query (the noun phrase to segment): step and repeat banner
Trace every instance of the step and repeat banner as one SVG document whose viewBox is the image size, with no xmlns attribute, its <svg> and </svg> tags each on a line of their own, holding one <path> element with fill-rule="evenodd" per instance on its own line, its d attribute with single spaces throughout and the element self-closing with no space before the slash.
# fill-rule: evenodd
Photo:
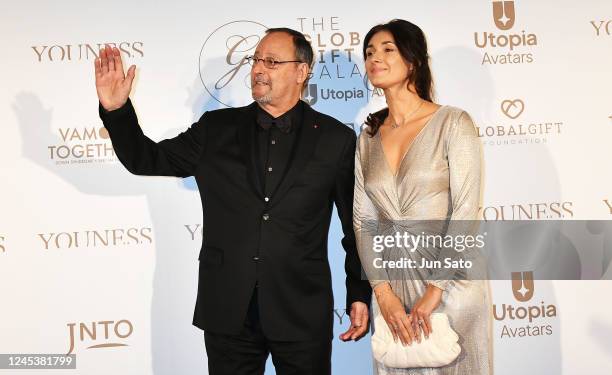
<svg viewBox="0 0 612 375">
<path fill-rule="evenodd" d="M 368 84 L 361 52 L 364 35 L 374 25 L 397 17 L 409 20 L 423 28 L 429 43 L 437 102 L 463 108 L 473 116 L 483 148 L 485 172 L 481 220 L 612 220 L 612 175 L 610 170 L 612 129 L 612 2 L 600 0 L 579 1 L 412 1 L 273 3 L 239 0 L 217 3 L 201 1 L 22 1 L 3 4 L 0 19 L 1 50 L 0 131 L 1 208 L 0 223 L 0 353 L 75 353 L 77 369 L 53 371 L 66 374 L 207 374 L 203 334 L 191 324 L 197 284 L 198 253 L 202 239 L 202 211 L 194 179 L 131 176 L 118 162 L 107 132 L 98 118 L 93 63 L 102 44 L 119 47 L 127 65 L 138 65 L 132 96 L 143 131 L 155 141 L 175 136 L 207 111 L 250 104 L 249 65 L 244 62 L 268 27 L 289 27 L 307 34 L 315 51 L 316 66 L 303 98 L 317 110 L 334 116 L 358 133 L 368 113 L 385 106 L 384 96 Z M 589 280 L 559 281 L 534 280 L 530 270 L 519 269 L 514 279 L 491 281 L 494 360 L 496 374 L 612 374 L 612 309 L 609 255 L 600 273 Z M 344 308 L 344 275 L 340 225 L 334 217 L 329 237 L 329 256 L 334 277 L 336 311 L 333 368 L 335 374 L 371 374 L 372 364 L 369 336 L 356 343 L 342 343 L 337 338 L 350 324 Z M 612 248 L 612 232 L 594 231 L 604 253 Z M 44 370 L 0 370 L 4 373 L 37 374 Z"/>
</svg>

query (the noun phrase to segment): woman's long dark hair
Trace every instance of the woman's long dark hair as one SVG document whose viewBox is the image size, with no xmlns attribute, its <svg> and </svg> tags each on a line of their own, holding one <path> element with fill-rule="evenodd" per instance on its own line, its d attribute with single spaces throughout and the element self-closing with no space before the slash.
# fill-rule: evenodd
<svg viewBox="0 0 612 375">
<path fill-rule="evenodd" d="M 363 57 L 365 62 L 367 47 L 372 37 L 377 33 L 381 31 L 387 31 L 392 34 L 396 45 L 400 54 L 406 62 L 412 64 L 413 68 L 408 77 L 408 86 L 413 84 L 416 90 L 416 94 L 422 99 L 428 101 L 432 101 L 433 95 L 433 81 L 431 71 L 429 65 L 429 58 L 427 44 L 425 36 L 423 32 L 419 27 L 408 21 L 400 19 L 394 19 L 387 23 L 375 26 L 365 35 L 363 46 Z M 368 134 L 373 137 L 378 131 L 380 127 L 389 113 L 388 108 L 386 108 L 377 112 L 370 114 L 365 122 L 370 128 Z"/>
</svg>

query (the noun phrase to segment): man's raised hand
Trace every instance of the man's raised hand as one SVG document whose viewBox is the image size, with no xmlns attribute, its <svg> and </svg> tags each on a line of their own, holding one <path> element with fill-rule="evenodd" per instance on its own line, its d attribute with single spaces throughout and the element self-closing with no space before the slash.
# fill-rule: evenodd
<svg viewBox="0 0 612 375">
<path fill-rule="evenodd" d="M 125 76 L 122 61 L 119 49 L 115 47 L 106 46 L 101 49 L 99 57 L 94 61 L 95 69 L 95 81 L 97 94 L 100 102 L 106 111 L 111 111 L 120 108 L 127 102 L 135 75 L 136 65 L 130 66 Z"/>
</svg>

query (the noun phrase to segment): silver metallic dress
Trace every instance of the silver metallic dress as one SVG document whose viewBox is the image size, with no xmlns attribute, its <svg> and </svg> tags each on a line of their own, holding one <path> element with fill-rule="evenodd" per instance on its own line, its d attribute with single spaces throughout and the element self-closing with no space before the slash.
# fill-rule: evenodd
<svg viewBox="0 0 612 375">
<path fill-rule="evenodd" d="M 372 288 L 382 282 L 389 282 L 393 291 L 401 300 L 408 312 L 423 294 L 429 282 L 443 289 L 441 305 L 433 312 L 443 312 L 448 315 L 452 328 L 457 332 L 462 350 L 458 358 L 447 366 L 436 368 L 397 369 L 386 367 L 374 359 L 374 374 L 447 374 L 476 375 L 492 373 L 491 326 L 491 306 L 488 283 L 480 278 L 475 279 L 450 277 L 439 269 L 407 269 L 382 270 L 374 267 L 376 252 L 372 251 L 372 236 L 386 232 L 397 231 L 402 223 L 429 220 L 446 223 L 445 227 L 432 228 L 429 232 L 457 234 L 466 228 L 454 226 L 453 222 L 476 220 L 480 200 L 481 174 L 481 148 L 474 125 L 469 115 L 460 109 L 449 106 L 442 106 L 434 114 L 415 138 L 401 160 L 396 175 L 392 171 L 383 152 L 380 131 L 371 138 L 365 129 L 360 133 L 356 155 L 356 180 L 354 204 L 354 226 L 361 261 Z M 400 254 L 409 257 L 419 264 L 423 258 L 429 261 L 441 259 L 445 250 L 433 251 L 428 248 L 418 248 L 412 252 L 398 248 L 385 253 L 384 257 L 398 258 Z M 381 314 L 374 295 L 372 301 L 372 320 Z M 381 223 L 392 223 L 386 226 Z"/>
</svg>

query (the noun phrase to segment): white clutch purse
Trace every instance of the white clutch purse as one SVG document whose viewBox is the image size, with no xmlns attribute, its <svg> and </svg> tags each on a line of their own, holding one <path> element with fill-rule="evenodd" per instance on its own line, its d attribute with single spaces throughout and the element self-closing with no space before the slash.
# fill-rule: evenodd
<svg viewBox="0 0 612 375">
<path fill-rule="evenodd" d="M 461 351 L 461 347 L 458 343 L 458 334 L 451 328 L 447 315 L 443 313 L 432 313 L 430 317 L 433 331 L 426 340 L 424 335 L 421 331 L 421 343 L 414 341 L 410 346 L 403 346 L 400 340 L 394 342 L 393 337 L 385 320 L 381 315 L 377 316 L 374 321 L 375 327 L 375 331 L 371 339 L 373 355 L 377 361 L 388 367 L 399 368 L 440 367 L 449 364 L 457 358 Z"/>
</svg>

